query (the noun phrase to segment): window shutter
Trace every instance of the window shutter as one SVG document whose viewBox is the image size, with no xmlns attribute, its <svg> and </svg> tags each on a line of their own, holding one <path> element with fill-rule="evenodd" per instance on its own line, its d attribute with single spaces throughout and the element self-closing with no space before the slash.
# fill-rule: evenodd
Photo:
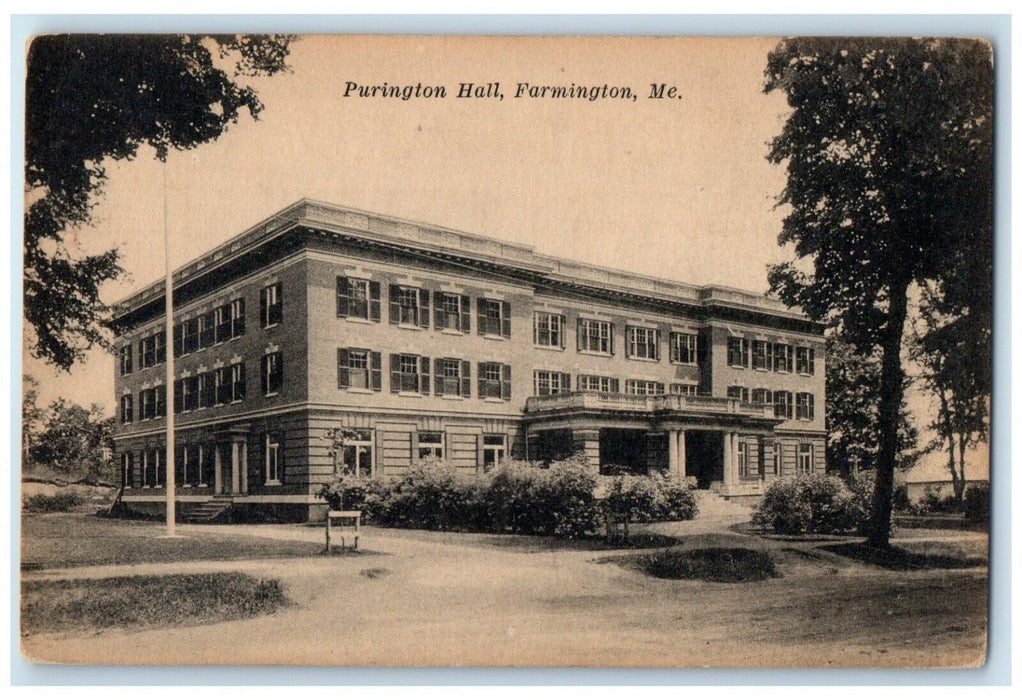
<svg viewBox="0 0 1022 700">
<path fill-rule="evenodd" d="M 399 393 L 401 389 L 400 360 L 400 355 L 391 352 L 390 357 L 390 393 Z"/>
<path fill-rule="evenodd" d="M 571 373 L 562 373 L 560 386 L 561 386 L 560 392 L 570 392 L 571 380 Z"/>
<path fill-rule="evenodd" d="M 268 364 L 269 356 L 265 355 L 261 358 L 261 369 L 260 373 L 261 377 L 261 390 L 264 395 L 268 393 L 268 388 L 269 384 L 268 379 Z"/>
<path fill-rule="evenodd" d="M 577 350 L 582 352 L 583 348 L 583 319 L 579 318 L 577 321 Z"/>
<path fill-rule="evenodd" d="M 808 374 L 815 374 L 815 352 L 813 348 L 808 348 Z"/>
<path fill-rule="evenodd" d="M 539 345 L 539 329 L 538 314 L 534 312 L 533 317 L 533 345 Z"/>
<path fill-rule="evenodd" d="M 391 284 L 389 287 L 389 322 L 392 324 L 398 324 L 400 321 L 400 308 L 398 298 L 399 300 L 400 289 L 398 285 Z"/>
<path fill-rule="evenodd" d="M 467 295 L 461 295 L 460 322 L 461 326 L 459 330 L 464 333 L 469 333 L 471 329 L 471 298 Z"/>
<path fill-rule="evenodd" d="M 563 350 L 566 346 L 566 317 L 563 313 L 560 316 L 560 332 L 559 334 L 560 346 Z"/>
<path fill-rule="evenodd" d="M 260 294 L 260 317 L 261 325 L 265 327 L 269 324 L 267 312 L 268 294 L 268 289 L 264 288 Z"/>
<path fill-rule="evenodd" d="M 370 351 L 371 389 L 379 393 L 382 389 L 382 362 L 381 353 L 376 351 Z"/>
<path fill-rule="evenodd" d="M 273 318 L 271 319 L 271 323 L 280 323 L 283 319 L 283 289 L 282 284 L 279 283 L 275 286 L 277 291 L 276 302 L 273 308 Z"/>
<path fill-rule="evenodd" d="M 626 325 L 625 329 L 626 349 L 626 357 L 632 357 L 632 338 L 633 328 Z"/>
<path fill-rule="evenodd" d="M 380 283 L 375 281 L 370 281 L 369 284 L 370 299 L 369 304 L 369 313 L 371 321 L 378 322 L 381 320 L 381 290 Z"/>
<path fill-rule="evenodd" d="M 433 294 L 433 305 L 435 317 L 434 322 L 434 329 L 441 330 L 447 327 L 446 322 L 446 316 L 444 312 L 442 292 L 434 291 Z M 427 305 L 423 305 L 423 309 L 427 309 Z M 428 313 L 426 315 L 428 318 Z"/>
<path fill-rule="evenodd" d="M 663 383 L 657 382 L 656 385 L 656 393 L 659 395 L 665 394 L 664 389 L 665 388 Z M 744 389 L 743 392 L 745 391 Z M 747 395 L 746 398 L 747 400 Z"/>
<path fill-rule="evenodd" d="M 421 394 L 428 395 L 430 392 L 430 358 L 423 356 L 419 358 L 420 373 L 419 378 L 419 389 Z"/>
<path fill-rule="evenodd" d="M 349 351 L 346 349 L 338 349 L 338 389 L 346 389 L 350 386 L 349 373 Z"/>
<path fill-rule="evenodd" d="M 175 380 L 174 385 L 174 413 L 180 413 L 182 410 L 182 394 L 183 380 Z"/>
<path fill-rule="evenodd" d="M 808 418 L 810 421 L 814 420 L 814 397 L 812 393 L 807 394 L 808 402 Z"/>
<path fill-rule="evenodd" d="M 465 398 L 471 398 L 471 363 L 468 361 L 461 361 L 461 375 L 460 379 L 461 389 L 461 396 Z"/>
<path fill-rule="evenodd" d="M 183 324 L 175 324 L 172 329 L 173 343 L 173 357 L 180 357 L 183 353 Z"/>
<path fill-rule="evenodd" d="M 443 358 L 436 358 L 434 362 L 434 392 L 436 396 L 444 396 L 443 375 Z"/>
<path fill-rule="evenodd" d="M 429 328 L 429 310 L 430 306 L 429 301 L 429 291 L 421 288 L 419 291 L 420 302 L 419 317 L 419 325 L 423 328 Z"/>
<path fill-rule="evenodd" d="M 241 363 L 240 368 L 240 381 L 238 385 L 239 389 L 237 398 L 242 399 L 246 398 L 246 365 Z"/>
<path fill-rule="evenodd" d="M 345 317 L 349 315 L 349 307 L 350 291 L 349 282 L 347 277 L 339 276 L 337 279 L 337 313 L 338 317 Z"/>
<path fill-rule="evenodd" d="M 486 304 L 484 298 L 477 298 L 477 333 L 484 336 L 487 330 L 486 325 L 487 325 L 486 312 Z"/>
<path fill-rule="evenodd" d="M 481 399 L 486 398 L 485 373 L 485 365 L 488 363 L 481 362 L 477 362 L 477 396 Z"/>
<path fill-rule="evenodd" d="M 654 357 L 658 362 L 661 358 L 661 354 L 660 331 L 656 329 L 653 334 L 654 346 Z"/>
<path fill-rule="evenodd" d="M 611 378 L 609 383 L 610 387 L 611 393 L 619 393 L 620 385 L 618 378 Z"/>
<path fill-rule="evenodd" d="M 501 322 L 502 327 L 501 330 L 502 336 L 509 339 L 511 335 L 511 311 L 510 302 L 502 301 Z"/>
<path fill-rule="evenodd" d="M 609 326 L 609 351 L 611 355 L 615 355 L 615 326 L 612 322 Z"/>
<path fill-rule="evenodd" d="M 511 365 L 501 364 L 501 399 L 510 401 L 511 397 Z"/>
</svg>

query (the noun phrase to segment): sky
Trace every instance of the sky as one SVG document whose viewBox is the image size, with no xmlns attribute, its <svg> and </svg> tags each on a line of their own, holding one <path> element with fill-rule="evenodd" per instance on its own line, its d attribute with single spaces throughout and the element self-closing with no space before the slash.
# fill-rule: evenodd
<svg viewBox="0 0 1022 700">
<path fill-rule="evenodd" d="M 766 161 L 770 140 L 779 132 L 788 113 L 783 94 L 763 94 L 765 59 L 776 38 L 600 39 L 374 37 L 305 36 L 292 46 L 289 74 L 251 80 L 265 107 L 257 122 L 245 116 L 217 141 L 171 155 L 164 167 L 146 147 L 133 160 L 106 164 L 109 179 L 97 204 L 93 226 L 76 236 L 84 252 L 119 247 L 128 276 L 103 287 L 103 298 L 111 303 L 160 278 L 164 270 L 162 231 L 165 193 L 172 263 L 176 268 L 303 197 L 530 245 L 540 253 L 696 284 L 720 284 L 765 293 L 767 267 L 789 257 L 776 243 L 785 211 L 775 205 L 785 182 L 785 170 Z M 99 403 L 113 410 L 114 358 L 97 350 L 69 375 L 56 373 L 26 355 L 25 370 L 41 381 L 41 404 L 62 396 L 82 404 Z M 518 82 L 534 85 L 629 86 L 637 100 L 567 100 L 515 98 Z M 364 85 L 444 85 L 447 99 L 345 98 L 348 81 Z M 504 98 L 455 99 L 462 82 L 499 83 Z M 676 86 L 678 98 L 649 99 L 650 85 Z"/>
</svg>

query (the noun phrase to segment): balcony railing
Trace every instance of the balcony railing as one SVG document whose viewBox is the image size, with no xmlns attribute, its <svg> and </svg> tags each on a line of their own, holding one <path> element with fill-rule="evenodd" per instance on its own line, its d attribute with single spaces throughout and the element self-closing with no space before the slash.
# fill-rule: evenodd
<svg viewBox="0 0 1022 700">
<path fill-rule="evenodd" d="M 577 391 L 544 396 L 529 397 L 526 402 L 526 412 L 531 413 L 578 409 L 607 410 L 649 413 L 663 411 L 674 411 L 721 414 L 738 414 L 753 417 L 774 418 L 773 405 L 747 402 L 734 398 L 694 395 L 640 395 L 592 391 Z"/>
</svg>

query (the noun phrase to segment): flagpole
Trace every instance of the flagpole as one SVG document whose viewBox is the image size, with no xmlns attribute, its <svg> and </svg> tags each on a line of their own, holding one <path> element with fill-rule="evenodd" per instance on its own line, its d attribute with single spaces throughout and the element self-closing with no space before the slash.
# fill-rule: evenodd
<svg viewBox="0 0 1022 700">
<path fill-rule="evenodd" d="M 166 376 L 166 462 L 165 466 L 166 490 L 167 537 L 175 537 L 176 511 L 175 505 L 176 485 L 175 439 L 174 426 L 174 372 L 172 296 L 173 292 L 168 223 L 167 188 L 167 163 L 165 158 L 163 164 L 163 228 L 166 276 L 165 281 L 165 340 Z"/>
</svg>

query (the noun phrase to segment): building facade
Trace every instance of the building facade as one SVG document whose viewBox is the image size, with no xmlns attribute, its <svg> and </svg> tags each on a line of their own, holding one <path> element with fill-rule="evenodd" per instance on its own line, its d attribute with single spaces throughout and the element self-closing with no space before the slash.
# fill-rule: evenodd
<svg viewBox="0 0 1022 700">
<path fill-rule="evenodd" d="M 401 476 L 415 460 L 438 456 L 466 473 L 484 473 L 506 457 L 551 460 L 579 452 L 600 473 L 664 473 L 731 497 L 756 496 L 770 480 L 791 474 L 825 471 L 823 327 L 763 296 L 717 286 L 699 287 L 543 256 L 526 246 L 302 200 L 178 270 L 174 276 L 174 333 L 165 338 L 163 283 L 145 288 L 117 306 L 118 337 L 115 391 L 119 405 L 115 442 L 125 487 L 121 500 L 137 509 L 160 508 L 166 497 L 166 410 L 175 411 L 177 500 L 187 509 L 212 501 L 285 519 L 314 518 L 325 506 L 314 494 L 337 470 L 388 478 Z M 166 406 L 165 364 L 168 351 L 175 355 L 175 406 Z M 334 450 L 332 430 L 346 428 L 345 445 Z"/>
</svg>

